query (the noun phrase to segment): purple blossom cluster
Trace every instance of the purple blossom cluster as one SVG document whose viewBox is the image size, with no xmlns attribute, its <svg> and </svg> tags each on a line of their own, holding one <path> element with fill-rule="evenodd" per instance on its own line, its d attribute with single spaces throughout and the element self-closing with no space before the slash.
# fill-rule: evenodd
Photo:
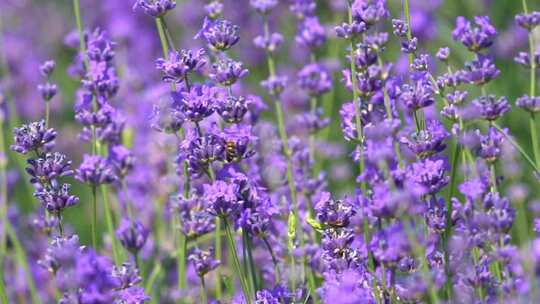
<svg viewBox="0 0 540 304">
<path fill-rule="evenodd" d="M 5 104 L 3 78 L 0 89 L 0 303 L 124 304 L 171 303 L 291 304 L 296 303 L 534 303 L 540 299 L 540 214 L 534 186 L 540 179 L 540 147 L 536 114 L 540 111 L 540 98 L 536 89 L 540 58 L 536 41 L 540 23 L 540 13 L 524 6 L 513 22 L 529 39 L 529 49 L 517 52 L 514 60 L 531 82 L 526 94 L 503 96 L 494 88 L 506 74 L 495 54 L 500 33 L 489 16 L 457 17 L 447 40 L 454 43 L 431 51 L 439 30 L 434 15 L 443 1 L 403 0 L 401 6 L 386 0 L 347 0 L 324 3 L 313 0 L 213 0 L 209 1 L 139 0 L 128 3 L 103 1 L 103 11 L 96 12 L 74 0 L 71 24 L 75 30 L 64 38 L 63 56 L 73 57 L 65 73 L 66 62 L 49 60 L 34 66 L 37 97 L 43 106 L 42 119 L 19 125 L 17 108 Z M 529 129 L 512 130 L 507 118 L 515 113 L 529 119 Z M 74 99 L 72 111 L 65 111 L 60 99 Z M 12 136 L 4 140 L 4 125 L 13 128 Z M 70 74 L 71 80 L 58 82 L 61 73 Z M 80 85 L 71 93 L 69 82 Z M 99 25 L 92 31 L 86 24 Z M 530 143 L 520 142 L 530 135 Z"/>
</svg>

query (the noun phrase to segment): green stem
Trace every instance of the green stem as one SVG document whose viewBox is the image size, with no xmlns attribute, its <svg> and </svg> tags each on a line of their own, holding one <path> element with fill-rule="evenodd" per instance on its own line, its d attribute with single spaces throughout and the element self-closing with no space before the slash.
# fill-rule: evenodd
<svg viewBox="0 0 540 304">
<path fill-rule="evenodd" d="M 121 260 L 117 237 L 116 236 L 114 226 L 114 222 L 111 205 L 110 205 L 108 193 L 106 185 L 100 185 L 101 194 L 103 199 L 105 212 L 105 218 L 108 231 L 110 235 L 114 261 L 116 265 L 120 265 L 122 261 Z"/>
<path fill-rule="evenodd" d="M 540 168 L 540 148 L 538 138 L 537 128 L 536 113 L 530 113 L 529 121 L 531 137 L 531 141 L 533 146 L 533 153 L 535 161 L 536 166 Z"/>
<path fill-rule="evenodd" d="M 533 160 L 531 158 L 520 145 L 499 126 L 495 123 L 492 123 L 492 126 L 496 128 L 507 139 L 518 151 L 527 162 L 530 166 L 535 172 L 536 174 L 540 176 L 540 171 Z"/>
<path fill-rule="evenodd" d="M 201 304 L 205 304 L 208 303 L 206 293 L 206 287 L 205 283 L 204 276 L 200 276 L 201 286 L 200 290 L 200 294 Z"/>
<path fill-rule="evenodd" d="M 222 228 L 221 219 L 217 216 L 215 223 L 215 233 L 214 237 L 215 241 L 214 240 L 215 246 L 215 256 L 216 260 L 222 261 Z M 221 270 L 219 266 L 216 270 L 216 298 L 221 300 L 222 294 Z"/>
<path fill-rule="evenodd" d="M 281 279 L 279 264 L 274 252 L 266 237 L 263 237 L 262 239 L 268 251 L 271 256 L 274 267 L 274 273 L 276 284 L 280 283 Z"/>
<path fill-rule="evenodd" d="M 4 274 L 6 273 L 3 265 L 0 265 L 0 302 L 3 303 L 9 303 L 4 280 Z"/>
<path fill-rule="evenodd" d="M 233 267 L 239 278 L 244 296 L 247 303 L 251 304 L 252 294 L 249 288 L 249 284 L 247 282 L 246 277 L 242 269 L 237 252 L 236 248 L 236 244 L 234 238 L 232 230 L 227 219 L 228 218 L 223 218 L 228 245 L 229 252 L 231 257 L 233 261 Z"/>
<path fill-rule="evenodd" d="M 187 244 L 187 237 L 181 233 L 179 233 L 180 235 L 178 241 L 179 241 L 177 257 L 178 284 L 179 291 L 180 290 L 184 290 L 187 288 L 186 275 L 186 266 Z"/>
<path fill-rule="evenodd" d="M 243 249 L 245 254 L 244 257 L 244 261 L 246 264 L 246 273 L 249 273 L 249 278 L 248 282 L 250 285 L 250 290 L 254 291 L 258 289 L 257 286 L 257 276 L 255 268 L 253 261 L 252 252 L 252 248 L 248 234 L 243 231 L 242 230 L 243 245 Z"/>
<path fill-rule="evenodd" d="M 450 259 L 448 249 L 448 244 L 449 240 L 452 235 L 453 226 L 452 219 L 452 214 L 453 210 L 452 199 L 455 191 L 457 180 L 457 168 L 459 164 L 459 159 L 461 152 L 460 144 L 456 141 L 455 143 L 452 160 L 451 169 L 450 184 L 448 192 L 448 196 L 446 202 L 447 211 L 446 216 L 446 223 L 443 240 L 444 244 L 445 252 L 444 256 L 445 262 L 445 271 L 447 278 L 445 285 L 445 289 L 448 299 L 450 299 L 453 291 L 451 279 L 451 271 L 449 267 Z"/>
<path fill-rule="evenodd" d="M 92 247 L 93 245 L 94 250 L 98 251 L 97 242 L 97 201 L 96 186 L 92 184 L 91 188 L 92 196 L 92 218 L 91 222 L 92 242 Z"/>
<path fill-rule="evenodd" d="M 4 126 L 4 117 L 3 113 L 0 113 L 0 219 L 2 226 L 0 236 L 0 299 L 2 303 L 8 303 L 8 299 L 4 279 L 5 270 L 4 272 L 7 256 L 7 223 L 8 219 L 7 214 L 8 210 L 7 206 L 8 202 L 7 187 L 7 176 L 6 172 L 7 166 L 7 154 L 5 153 Z"/>
<path fill-rule="evenodd" d="M 168 59 L 169 55 L 169 47 L 166 36 L 163 24 L 164 23 L 162 17 L 155 19 L 156 25 L 158 32 L 162 49 L 163 55 L 165 59 Z"/>
<path fill-rule="evenodd" d="M 278 130 L 284 155 L 286 159 L 287 167 L 286 171 L 288 187 L 290 192 L 292 211 L 294 215 L 296 231 L 297 235 L 296 236 L 300 243 L 301 248 L 303 248 L 305 240 L 304 241 L 303 231 L 299 219 L 299 215 L 297 203 L 297 191 L 293 173 L 292 154 L 289 147 L 288 136 L 285 126 L 283 110 L 279 96 L 274 96 L 274 102 L 276 119 L 278 124 Z M 274 60 L 271 52 L 267 52 L 267 61 L 269 76 L 274 77 L 276 76 L 276 72 Z M 270 35 L 268 19 L 265 16 L 263 25 L 264 29 L 264 34 L 267 39 Z M 305 263 L 304 265 L 303 272 L 305 272 Z"/>
<path fill-rule="evenodd" d="M 410 226 L 408 215 L 405 215 L 404 221 L 405 230 L 410 243 L 411 243 L 412 252 L 416 258 L 420 259 L 421 267 L 421 271 L 423 275 L 425 281 L 428 286 L 428 295 L 430 299 L 431 304 L 438 303 L 438 297 L 437 293 L 434 288 L 433 283 L 433 279 L 429 267 L 428 261 L 423 246 L 419 244 L 414 232 Z M 420 222 L 419 220 L 414 222 Z"/>
<path fill-rule="evenodd" d="M 351 38 L 350 45 L 350 65 L 353 100 L 353 104 L 355 111 L 355 125 L 357 133 L 357 137 L 359 153 L 359 174 L 364 173 L 365 162 L 363 152 L 363 129 L 359 101 L 359 94 L 358 92 L 356 74 L 357 74 L 355 62 L 356 60 L 356 45 L 354 39 Z M 364 219 L 363 228 L 364 239 L 366 243 L 369 243 L 371 235 L 368 219 Z M 368 249 L 368 267 L 370 271 L 374 271 L 374 263 L 372 253 Z M 348 11 L 348 19 L 349 23 L 353 23 L 352 4 L 349 0 Z M 364 180 L 360 185 L 363 194 L 365 195 L 367 191 L 367 186 Z"/>
<path fill-rule="evenodd" d="M 26 277 L 31 298 L 33 304 L 38 304 L 42 303 L 37 291 L 34 279 L 30 268 L 28 262 L 28 258 L 24 249 L 17 236 L 16 232 L 9 221 L 6 224 L 6 233 L 9 237 L 13 245 L 18 262 L 23 269 Z"/>
<path fill-rule="evenodd" d="M 80 9 L 80 0 L 73 0 L 73 7 L 74 13 L 76 20 L 76 24 L 79 36 L 79 50 L 83 59 L 83 63 L 85 67 L 86 71 L 88 68 L 88 59 L 86 55 L 86 44 L 81 16 Z"/>
<path fill-rule="evenodd" d="M 49 127 L 50 107 L 50 103 L 49 101 L 45 101 L 45 127 L 47 128 Z"/>
</svg>

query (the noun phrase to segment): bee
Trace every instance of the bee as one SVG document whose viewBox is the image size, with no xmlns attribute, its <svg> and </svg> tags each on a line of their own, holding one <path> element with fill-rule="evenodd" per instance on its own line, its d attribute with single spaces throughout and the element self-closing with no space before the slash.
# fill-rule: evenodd
<svg viewBox="0 0 540 304">
<path fill-rule="evenodd" d="M 236 141 L 233 141 L 229 140 L 225 142 L 225 153 L 226 161 L 230 163 L 231 162 L 237 162 L 239 159 L 237 148 L 237 144 Z"/>
</svg>

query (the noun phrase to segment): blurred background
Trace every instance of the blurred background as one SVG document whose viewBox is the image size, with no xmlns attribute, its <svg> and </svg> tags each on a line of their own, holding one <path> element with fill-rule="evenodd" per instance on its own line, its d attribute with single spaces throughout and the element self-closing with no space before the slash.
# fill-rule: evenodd
<svg viewBox="0 0 540 304">
<path fill-rule="evenodd" d="M 37 69 L 44 60 L 53 59 L 58 64 L 51 80 L 59 85 L 59 93 L 51 102 L 51 125 L 59 132 L 57 149 L 69 155 L 77 168 L 84 151 L 88 151 L 88 145 L 77 138 L 80 127 L 74 120 L 74 104 L 77 89 L 80 83 L 76 68 L 72 65 L 78 47 L 71 1 L 49 0 L 0 0 L 0 105 L 7 114 L 8 127 L 4 134 L 10 144 L 11 130 L 21 123 L 37 120 L 44 116 L 44 105 L 35 86 L 44 80 Z M 142 206 L 165 208 L 167 194 L 173 193 L 175 177 L 164 174 L 172 163 L 174 153 L 166 137 L 151 129 L 149 121 L 153 105 L 168 99 L 167 88 L 161 83 L 153 61 L 162 55 L 153 19 L 140 12 L 134 12 L 132 0 L 81 0 L 83 19 L 85 29 L 102 28 L 116 43 L 116 64 L 120 77 L 120 91 L 113 103 L 125 113 L 127 119 L 124 140 L 134 151 L 137 158 L 136 173 L 128 179 L 130 197 Z M 521 12 L 521 2 L 516 0 L 411 0 L 412 33 L 418 37 L 422 50 L 434 54 L 439 47 L 450 46 L 452 53 L 450 65 L 461 67 L 472 55 L 452 40 L 451 33 L 457 16 L 489 15 L 500 33 L 493 51 L 502 75 L 488 86 L 488 91 L 499 96 L 506 95 L 513 105 L 516 98 L 528 92 L 529 74 L 512 60 L 518 52 L 527 50 L 527 33 L 514 24 L 514 15 Z M 327 170 L 331 189 L 337 193 L 352 191 L 354 173 L 347 154 L 353 149 L 343 141 L 338 114 L 341 104 L 350 100 L 350 95 L 341 84 L 341 69 L 346 61 L 346 45 L 334 36 L 333 27 L 346 19 L 346 0 L 318 1 L 318 15 L 327 29 L 329 40 L 316 54 L 333 72 L 335 88 L 324 96 L 322 103 L 326 114 L 331 117 L 331 126 L 319 136 L 330 140 L 324 152 L 327 159 L 318 165 Z M 250 71 L 250 75 L 243 81 L 244 90 L 266 97 L 259 84 L 267 73 L 262 52 L 253 49 L 252 39 L 262 31 L 259 17 L 248 9 L 248 0 L 225 0 L 224 16 L 240 27 L 240 46 L 234 48 L 234 56 L 243 61 Z M 271 15 L 272 27 L 286 37 L 284 46 L 278 53 L 277 62 L 279 73 L 294 76 L 309 60 L 307 50 L 298 47 L 293 38 L 297 29 L 295 18 L 288 10 L 288 0 L 283 2 Z M 205 13 L 203 7 L 208 1 L 178 0 L 177 8 L 165 17 L 177 48 L 195 48 L 201 46 L 201 41 L 193 39 L 202 24 Z M 10 214 L 14 218 L 26 214 L 36 203 L 32 196 L 33 191 L 22 171 L 26 161 L 14 153 L 8 153 Z M 513 162 L 508 162 L 508 168 L 504 168 L 510 197 L 523 201 L 536 198 L 538 191 L 530 171 L 523 171 Z M 65 212 L 66 219 L 80 235 L 84 244 L 90 239 L 88 215 L 90 209 L 88 188 L 74 181 L 73 192 L 81 198 L 81 203 Z M 508 128 L 521 144 L 530 152 L 530 141 L 527 117 L 524 111 L 514 108 L 500 123 Z M 290 127 L 294 130 L 293 114 L 303 112 L 309 105 L 308 97 L 299 92 L 293 82 L 283 95 Z M 399 74 L 407 69 L 406 59 L 400 52 L 397 40 L 391 37 L 384 60 L 394 63 L 394 72 Z M 401 1 L 391 0 L 389 4 L 393 18 L 401 18 Z M 540 1 L 529 1 L 529 10 L 540 10 Z M 273 116 L 270 110 L 264 117 L 270 121 Z M 540 33 L 536 33 L 536 41 L 540 43 Z"/>
</svg>

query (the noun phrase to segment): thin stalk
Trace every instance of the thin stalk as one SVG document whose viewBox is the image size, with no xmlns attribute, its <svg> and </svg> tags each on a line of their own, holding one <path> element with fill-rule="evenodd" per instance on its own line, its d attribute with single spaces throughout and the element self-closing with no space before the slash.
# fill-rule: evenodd
<svg viewBox="0 0 540 304">
<path fill-rule="evenodd" d="M 92 242 L 93 247 L 96 251 L 98 250 L 97 243 L 97 199 L 96 186 L 92 184 L 91 188 L 92 196 L 92 218 L 91 222 Z"/>
<path fill-rule="evenodd" d="M 249 284 L 248 284 L 244 273 L 241 266 L 236 248 L 236 244 L 234 238 L 232 230 L 227 219 L 223 218 L 228 245 L 229 252 L 233 262 L 234 269 L 238 276 L 241 284 L 242 290 L 246 300 L 247 304 L 251 304 L 252 294 L 249 288 Z"/>
<path fill-rule="evenodd" d="M 351 39 L 350 44 L 350 65 L 353 100 L 353 104 L 355 111 L 355 125 L 357 133 L 357 137 L 359 153 L 359 174 L 363 174 L 365 167 L 365 162 L 363 154 L 363 129 L 359 101 L 359 94 L 358 92 L 356 74 L 357 74 L 355 62 L 356 58 L 356 45 L 354 39 Z M 364 241 L 369 244 L 371 234 L 369 224 L 367 219 L 364 219 L 363 227 Z M 371 251 L 368 250 L 368 267 L 370 271 L 374 271 L 374 264 Z M 352 4 L 349 0 L 348 11 L 348 19 L 349 23 L 353 23 L 352 8 Z M 367 186 L 364 181 L 359 184 L 363 194 L 366 194 Z"/>
<path fill-rule="evenodd" d="M 445 263 L 445 272 L 448 279 L 445 284 L 445 292 L 450 300 L 453 290 L 451 282 L 451 272 L 449 266 L 449 254 L 447 246 L 450 238 L 452 235 L 453 226 L 452 221 L 452 214 L 453 210 L 452 199 L 456 187 L 457 179 L 457 168 L 459 164 L 459 158 L 461 153 L 460 144 L 456 141 L 454 148 L 451 167 L 450 183 L 449 187 L 448 196 L 446 202 L 447 211 L 446 216 L 446 222 L 443 240 L 444 244 L 445 251 L 444 255 Z"/>
<path fill-rule="evenodd" d="M 177 243 L 177 255 L 176 259 L 177 265 L 177 280 L 179 289 L 184 290 L 187 288 L 186 269 L 187 244 L 188 242 L 187 237 L 180 234 Z M 174 49 L 174 45 L 170 34 L 166 26 L 165 20 L 161 17 L 155 19 L 156 26 L 158 33 L 163 55 L 165 59 L 169 59 L 169 52 L 170 48 Z M 185 179 L 183 193 L 186 199 L 190 196 L 190 178 L 187 161 L 183 163 L 183 174 Z M 220 272 L 219 267 L 216 270 L 217 283 L 216 281 L 216 298 L 221 299 L 221 293 Z M 221 260 L 221 239 L 216 236 L 216 259 Z M 171 91 L 176 91 L 176 84 L 171 82 Z M 219 218 L 216 222 L 216 230 L 220 230 Z M 183 128 L 180 132 L 180 139 L 185 136 Z M 189 83 L 186 75 L 185 82 L 189 90 Z M 177 224 L 181 225 L 180 217 Z M 221 235 L 221 231 L 220 233 L 215 235 Z"/>
<path fill-rule="evenodd" d="M 9 237 L 13 245 L 15 252 L 16 258 L 18 262 L 23 269 L 26 277 L 31 298 L 33 304 L 41 304 L 42 302 L 38 294 L 33 276 L 28 262 L 28 258 L 25 251 L 16 234 L 16 232 L 9 221 L 6 224 L 6 233 Z"/>
<path fill-rule="evenodd" d="M 50 103 L 49 101 L 45 101 L 45 125 L 47 129 L 49 127 L 50 113 Z"/>
<path fill-rule="evenodd" d="M 281 275 L 278 261 L 273 250 L 266 237 L 262 237 L 262 239 L 268 251 L 271 256 L 274 267 L 274 273 L 276 284 L 280 283 L 281 279 Z"/>
<path fill-rule="evenodd" d="M 533 147 L 533 153 L 535 161 L 537 167 L 540 167 L 540 149 L 537 130 L 537 124 L 536 113 L 530 113 L 529 122 L 531 136 L 531 140 Z"/>
<path fill-rule="evenodd" d="M 6 263 L 7 253 L 7 223 L 8 219 L 7 214 L 7 205 L 8 201 L 7 190 L 7 176 L 6 172 L 7 166 L 7 156 L 5 152 L 4 127 L 3 113 L 0 113 L 0 220 L 2 224 L 0 239 L 0 301 L 3 303 L 8 303 L 8 299 L 4 279 L 5 270 L 4 269 Z"/>
<path fill-rule="evenodd" d="M 243 257 L 245 265 L 246 275 L 249 274 L 248 277 L 248 282 L 250 285 L 250 290 L 257 290 L 257 277 L 255 267 L 253 261 L 252 254 L 252 250 L 249 238 L 249 236 L 244 231 L 242 232 L 243 246 L 244 255 Z"/>
<path fill-rule="evenodd" d="M 403 8 L 406 21 L 407 25 L 407 39 L 410 40 L 412 39 L 412 29 L 411 24 L 410 11 L 409 0 L 403 0 Z M 409 69 L 411 69 L 413 62 L 414 58 L 414 54 L 410 53 L 407 55 L 408 61 Z"/>
<path fill-rule="evenodd" d="M 531 30 L 528 34 L 529 53 L 530 65 L 530 85 L 529 96 L 533 98 L 536 94 L 536 72 L 535 49 L 534 34 Z M 536 166 L 540 168 L 540 148 L 538 140 L 537 131 L 536 113 L 531 113 L 529 120 L 530 124 L 531 141 L 533 146 L 533 151 L 535 159 Z M 521 0 L 524 13 L 528 15 L 528 8 L 526 0 Z"/>
<path fill-rule="evenodd" d="M 161 272 L 161 263 L 155 263 L 155 265 L 144 287 L 145 290 L 147 291 L 151 291 L 154 284 L 157 278 Z"/>
<path fill-rule="evenodd" d="M 121 262 L 121 258 L 117 238 L 115 232 L 114 225 L 114 221 L 108 195 L 107 186 L 102 184 L 100 187 L 101 193 L 103 199 L 105 212 L 105 218 L 108 231 L 110 235 L 114 261 L 116 265 L 120 265 L 122 261 Z"/>
<path fill-rule="evenodd" d="M 200 276 L 201 285 L 200 292 L 200 296 L 201 302 L 202 304 L 207 303 L 208 303 L 206 293 L 206 287 L 205 283 L 204 276 Z"/>
<path fill-rule="evenodd" d="M 527 162 L 539 177 L 540 175 L 540 170 L 532 159 L 518 143 L 501 128 L 498 124 L 492 122 L 492 126 L 498 130 L 509 141 L 518 151 Z"/>
<path fill-rule="evenodd" d="M 187 244 L 187 237 L 181 233 L 180 234 L 179 239 L 179 243 L 178 248 L 179 252 L 177 254 L 177 260 L 178 282 L 178 287 L 180 290 L 184 290 L 187 288 L 186 273 L 186 266 Z"/>
<path fill-rule="evenodd" d="M 299 215 L 297 203 L 297 191 L 293 174 L 292 155 L 289 147 L 288 136 L 285 126 L 283 110 L 279 96 L 274 96 L 274 102 L 276 119 L 278 124 L 278 130 L 284 155 L 286 159 L 287 167 L 286 172 L 288 187 L 290 192 L 292 211 L 294 215 L 296 236 L 300 243 L 301 248 L 303 248 L 305 242 L 301 225 L 299 219 Z M 268 51 L 266 56 L 269 75 L 271 77 L 275 77 L 276 73 L 275 64 L 271 53 Z M 264 21 L 264 34 L 267 39 L 270 35 L 268 19 L 265 16 Z M 302 269 L 305 274 L 305 262 Z"/>
<path fill-rule="evenodd" d="M 215 233 L 214 237 L 215 241 L 214 240 L 215 246 L 215 256 L 216 260 L 222 261 L 222 228 L 221 219 L 217 216 L 215 223 Z M 216 298 L 221 300 L 222 294 L 221 271 L 220 267 L 219 266 L 216 270 Z"/>
<path fill-rule="evenodd" d="M 4 280 L 4 274 L 6 273 L 3 265 L 0 265 L 0 302 L 3 303 L 9 303 Z"/>
<path fill-rule="evenodd" d="M 410 226 L 409 219 L 408 215 L 405 215 L 404 222 L 405 230 L 411 246 L 413 253 L 416 258 L 420 259 L 421 267 L 421 271 L 423 275 L 425 281 L 428 285 L 428 295 L 430 299 L 430 303 L 438 303 L 438 297 L 437 293 L 433 287 L 433 279 L 429 267 L 424 248 L 419 244 L 414 232 Z"/>
</svg>

